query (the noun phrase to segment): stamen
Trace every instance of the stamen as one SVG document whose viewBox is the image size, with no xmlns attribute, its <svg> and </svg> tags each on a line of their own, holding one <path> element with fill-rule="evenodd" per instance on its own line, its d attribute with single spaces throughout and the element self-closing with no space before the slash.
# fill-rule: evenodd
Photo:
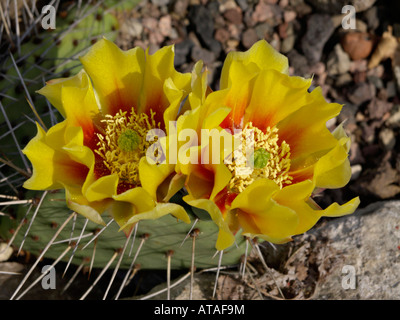
<svg viewBox="0 0 400 320">
<path fill-rule="evenodd" d="M 140 159 L 145 155 L 147 150 L 157 139 L 150 141 L 146 141 L 146 136 L 150 130 L 160 128 L 160 123 L 157 124 L 154 119 L 155 113 L 150 110 L 150 117 L 144 113 L 137 115 L 133 107 L 129 116 L 126 111 L 121 111 L 113 116 L 107 114 L 102 122 L 106 124 L 104 133 L 97 133 L 99 140 L 97 149 L 95 152 L 100 155 L 106 168 L 113 174 L 118 174 L 121 183 L 131 184 L 136 186 L 140 185 L 138 169 Z"/>
<path fill-rule="evenodd" d="M 285 183 L 290 185 L 292 178 L 288 173 L 290 169 L 290 146 L 284 141 L 278 144 L 279 139 L 277 127 L 270 128 L 269 126 L 264 132 L 253 125 L 250 121 L 245 126 L 242 132 L 235 135 L 235 138 L 239 139 L 241 144 L 241 148 L 236 149 L 233 154 L 233 162 L 227 165 L 233 175 L 229 185 L 230 192 L 239 193 L 246 189 L 253 182 L 261 178 L 266 178 L 275 181 L 281 189 Z"/>
</svg>

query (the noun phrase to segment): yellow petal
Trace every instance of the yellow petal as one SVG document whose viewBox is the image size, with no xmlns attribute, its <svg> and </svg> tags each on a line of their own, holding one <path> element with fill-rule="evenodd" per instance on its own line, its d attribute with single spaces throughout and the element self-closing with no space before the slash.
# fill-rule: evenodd
<svg viewBox="0 0 400 320">
<path fill-rule="evenodd" d="M 207 80 L 208 72 L 206 69 L 203 73 L 203 63 L 201 60 L 197 62 L 194 67 L 193 66 L 191 87 L 192 89 L 188 97 L 188 101 L 191 109 L 195 109 L 203 104 L 205 100 L 207 91 Z"/>
<path fill-rule="evenodd" d="M 123 51 L 110 41 L 103 38 L 95 43 L 87 54 L 80 58 L 80 60 L 91 79 L 95 90 L 99 98 L 102 108 L 104 114 L 108 114 L 115 115 L 119 110 L 126 111 L 130 111 L 132 107 L 137 107 L 143 82 L 143 71 L 145 63 L 145 58 L 144 51 L 138 47 L 127 51 Z"/>
<path fill-rule="evenodd" d="M 244 234 L 260 235 L 261 234 L 270 239 L 270 241 L 279 242 L 290 237 L 298 225 L 299 221 L 295 211 L 288 207 L 281 205 L 273 199 L 273 195 L 279 191 L 279 187 L 273 181 L 266 179 L 259 179 L 254 182 L 235 198 L 231 206 L 231 210 L 238 208 L 238 220 L 243 229 Z"/>
<path fill-rule="evenodd" d="M 304 106 L 281 121 L 277 125 L 279 137 L 281 141 L 285 141 L 290 145 L 291 159 L 291 170 L 295 171 L 299 168 L 303 168 L 305 164 L 315 163 L 317 161 L 321 151 L 325 153 L 337 144 L 337 140 L 326 127 L 326 122 L 339 114 L 342 106 L 335 103 L 327 103 L 323 97 L 320 88 L 315 88 L 310 95 L 314 101 Z"/>
<path fill-rule="evenodd" d="M 49 190 L 61 188 L 63 184 L 69 184 L 73 185 L 78 184 L 82 184 L 87 174 L 88 170 L 86 166 L 74 161 L 65 153 L 55 149 L 47 142 L 47 137 L 62 136 L 65 131 L 65 123 L 63 122 L 51 128 L 47 134 L 37 123 L 37 129 L 38 131 L 36 137 L 32 139 L 24 149 L 23 152 L 31 162 L 33 167 L 33 172 L 31 177 L 24 184 L 24 188 L 35 190 Z"/>
<path fill-rule="evenodd" d="M 110 212 L 113 217 L 120 227 L 125 226 L 129 220 L 135 215 L 139 213 L 150 211 L 154 208 L 156 204 L 152 197 L 141 187 L 136 187 L 118 195 L 114 195 L 113 198 L 114 200 L 110 208 Z"/>
<path fill-rule="evenodd" d="M 293 235 L 304 233 L 313 227 L 322 216 L 335 217 L 350 214 L 354 212 L 360 203 L 358 197 L 351 200 L 344 205 L 340 205 L 336 203 L 331 204 L 329 207 L 323 210 L 310 205 L 313 201 L 309 199 L 314 189 L 313 181 L 307 180 L 300 183 L 288 186 L 276 193 L 273 197 L 280 204 L 288 207 L 295 211 L 299 218 L 299 223 Z"/>
<path fill-rule="evenodd" d="M 272 127 L 285 118 L 305 105 L 310 103 L 314 100 L 307 90 L 311 86 L 312 79 L 305 79 L 300 77 L 290 76 L 280 73 L 275 70 L 271 69 L 260 72 L 254 82 L 250 101 L 246 109 L 244 119 L 244 123 L 250 122 L 261 130 L 265 130 L 268 126 Z"/>
<path fill-rule="evenodd" d="M 117 189 L 119 178 L 117 174 L 110 175 L 101 177 L 88 186 L 85 191 L 85 196 L 87 200 L 91 202 L 98 201 L 113 197 L 117 193 Z"/>
<path fill-rule="evenodd" d="M 315 166 L 314 175 L 314 179 L 316 187 L 325 188 L 340 188 L 346 185 L 349 181 L 351 177 L 351 169 L 347 151 L 345 146 L 347 141 L 342 141 L 343 145 L 339 142 L 338 143 L 335 148 L 334 148 L 325 155 L 319 159 Z"/>
<path fill-rule="evenodd" d="M 183 74 L 175 70 L 174 63 L 174 46 L 165 46 L 151 55 L 146 50 L 145 66 L 143 80 L 143 87 L 137 112 L 149 114 L 151 110 L 156 113 L 156 121 L 161 122 L 164 111 L 169 107 L 172 100 L 175 101 L 179 95 L 185 96 L 190 92 L 191 77 L 190 73 Z M 172 110 L 167 113 L 167 118 L 172 118 L 170 112 L 174 113 L 178 111 L 179 105 L 172 106 Z"/>
<path fill-rule="evenodd" d="M 224 220 L 221 212 L 217 206 L 213 201 L 206 199 L 194 199 L 189 196 L 182 197 L 185 202 L 194 207 L 202 209 L 208 212 L 214 222 L 215 222 L 219 229 L 218 238 L 217 237 L 216 248 L 218 250 L 223 250 L 229 247 L 233 244 L 235 240 L 234 236 L 230 230 L 228 224 Z"/>
<path fill-rule="evenodd" d="M 121 229 L 125 229 L 133 225 L 141 220 L 155 220 L 160 218 L 168 214 L 171 214 L 178 219 L 183 221 L 186 223 L 190 223 L 190 219 L 183 207 L 179 205 L 172 203 L 157 203 L 154 209 L 150 210 L 150 211 L 138 213 L 130 218 L 125 224 L 121 226 Z"/>
<path fill-rule="evenodd" d="M 265 41 L 264 40 L 260 40 L 253 45 L 247 52 L 230 52 L 225 59 L 221 75 L 220 88 L 223 89 L 231 86 L 232 83 L 231 74 L 232 65 L 236 62 L 240 63 L 249 70 L 249 73 L 256 73 L 261 70 L 272 69 L 282 73 L 288 74 L 288 60 L 285 56 L 281 54 Z"/>
<path fill-rule="evenodd" d="M 142 187 L 152 196 L 154 200 L 157 200 L 157 190 L 159 187 L 169 175 L 174 172 L 174 164 L 162 164 L 158 165 L 154 164 L 149 164 L 146 157 L 142 157 L 139 163 L 139 175 Z"/>
<path fill-rule="evenodd" d="M 88 79 L 86 72 L 82 69 L 79 73 L 74 76 L 66 78 L 53 79 L 47 82 L 46 81 L 46 86 L 37 91 L 40 94 L 44 95 L 49 101 L 61 114 L 65 119 L 67 113 L 64 107 L 62 100 L 61 94 L 61 90 L 63 87 L 82 88 L 88 85 L 87 79 Z"/>
<path fill-rule="evenodd" d="M 65 111 L 69 126 L 77 126 L 82 128 L 86 144 L 87 145 L 91 142 L 94 136 L 95 129 L 94 127 L 93 120 L 99 113 L 99 107 L 97 104 L 94 92 L 90 80 L 86 74 L 82 74 L 82 83 L 81 87 L 63 86 L 61 89 L 62 104 Z"/>
</svg>

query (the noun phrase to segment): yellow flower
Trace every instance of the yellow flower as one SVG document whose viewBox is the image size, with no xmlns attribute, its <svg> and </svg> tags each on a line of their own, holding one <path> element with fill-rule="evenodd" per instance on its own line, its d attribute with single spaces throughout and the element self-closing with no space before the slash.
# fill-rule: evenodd
<svg viewBox="0 0 400 320">
<path fill-rule="evenodd" d="M 291 240 L 292 236 L 306 232 L 323 216 L 338 216 L 353 213 L 359 204 L 358 197 L 343 205 L 333 204 L 324 210 L 318 207 L 312 199 L 313 191 L 317 188 L 339 188 L 348 184 L 351 174 L 348 156 L 350 141 L 340 125 L 332 134 L 326 127 L 326 122 L 340 113 L 342 105 L 326 102 L 319 87 L 309 92 L 312 80 L 288 75 L 288 59 L 276 51 L 266 41 L 258 41 L 248 52 L 230 52 L 225 60 L 220 81 L 220 89 L 193 101 L 192 110 L 184 115 L 178 122 L 179 131 L 188 128 L 194 128 L 199 136 L 202 129 L 216 129 L 232 139 L 238 139 L 246 146 L 246 134 L 254 134 L 252 154 L 246 154 L 246 147 L 235 151 L 231 162 L 224 163 L 225 155 L 222 137 L 219 148 L 212 150 L 212 142 L 200 139 L 195 143 L 185 144 L 187 152 L 198 156 L 198 163 L 178 163 L 176 171 L 186 175 L 185 187 L 189 193 L 184 199 L 188 204 L 207 211 L 220 229 L 216 248 L 221 250 L 231 246 L 234 240 L 233 234 L 241 230 L 245 236 L 258 237 L 274 243 L 281 243 Z M 219 163 L 211 162 L 212 156 L 221 153 Z M 253 171 L 248 169 L 247 162 L 250 158 L 254 163 Z M 235 134 L 235 129 L 243 129 Z"/>
<path fill-rule="evenodd" d="M 83 69 L 74 77 L 51 80 L 38 92 L 47 98 L 59 111 L 65 117 L 64 121 L 53 126 L 46 132 L 37 124 L 37 136 L 31 140 L 24 150 L 33 165 L 33 173 L 31 178 L 25 182 L 24 188 L 38 190 L 65 189 L 67 203 L 70 208 L 97 223 L 104 224 L 101 214 L 108 209 L 116 221 L 125 230 L 141 219 L 154 219 L 170 213 L 186 222 L 190 222 L 188 215 L 182 207 L 168 202 L 169 198 L 176 190 L 174 186 L 179 178 L 175 173 L 173 164 L 164 163 L 157 166 L 150 164 L 147 160 L 146 154 L 154 143 L 162 141 L 162 135 L 152 140 L 145 137 L 152 129 L 161 130 L 168 135 L 168 122 L 176 120 L 181 103 L 191 90 L 191 75 L 178 73 L 174 68 L 174 50 L 172 46 L 164 47 L 152 55 L 138 47 L 124 52 L 110 41 L 103 39 L 93 45 L 87 54 L 80 58 Z"/>
</svg>

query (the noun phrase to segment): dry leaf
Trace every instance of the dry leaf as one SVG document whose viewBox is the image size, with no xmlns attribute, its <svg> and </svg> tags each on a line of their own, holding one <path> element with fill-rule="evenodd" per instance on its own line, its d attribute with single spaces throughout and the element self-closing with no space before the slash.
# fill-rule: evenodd
<svg viewBox="0 0 400 320">
<path fill-rule="evenodd" d="M 399 45 L 398 40 L 393 36 L 392 32 L 392 28 L 393 27 L 389 26 L 387 31 L 383 33 L 382 37 L 377 46 L 369 61 L 368 68 L 371 69 L 377 66 L 380 62 L 389 58 L 393 59 L 396 51 Z"/>
</svg>

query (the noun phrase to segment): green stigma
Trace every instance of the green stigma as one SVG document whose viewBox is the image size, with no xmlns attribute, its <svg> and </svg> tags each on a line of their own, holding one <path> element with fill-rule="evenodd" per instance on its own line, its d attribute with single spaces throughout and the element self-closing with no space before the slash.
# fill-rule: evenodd
<svg viewBox="0 0 400 320">
<path fill-rule="evenodd" d="M 260 169 L 264 168 L 267 164 L 270 158 L 270 153 L 268 152 L 263 148 L 258 148 L 260 149 L 255 150 L 252 156 L 254 163 L 254 168 L 259 169 Z"/>
<path fill-rule="evenodd" d="M 141 141 L 139 134 L 135 131 L 130 129 L 126 129 L 123 133 L 121 133 L 119 137 L 117 142 L 120 149 L 125 152 L 130 152 L 135 150 L 138 148 Z"/>
</svg>

